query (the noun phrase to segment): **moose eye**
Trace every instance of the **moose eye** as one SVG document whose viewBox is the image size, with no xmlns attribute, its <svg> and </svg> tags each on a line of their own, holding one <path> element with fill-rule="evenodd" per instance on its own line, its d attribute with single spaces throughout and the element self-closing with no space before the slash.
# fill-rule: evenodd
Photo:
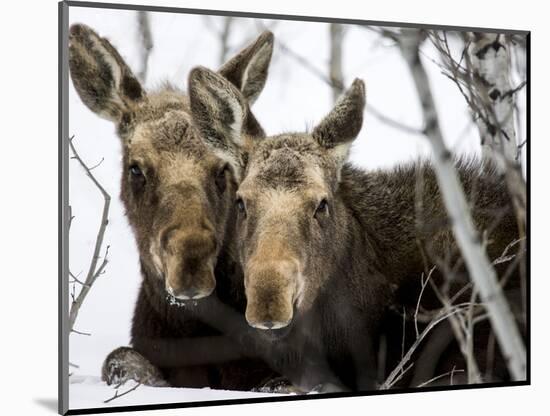
<svg viewBox="0 0 550 416">
<path fill-rule="evenodd" d="M 229 166 L 227 164 L 225 165 L 224 165 L 222 169 L 218 170 L 216 174 L 215 181 L 217 188 L 221 194 L 222 193 L 224 192 L 226 188 L 226 176 L 229 170 Z"/>
<path fill-rule="evenodd" d="M 243 200 L 241 199 L 243 198 L 238 198 L 235 203 L 237 208 L 238 212 L 245 217 L 246 217 L 246 208 Z"/>
<path fill-rule="evenodd" d="M 328 202 L 326 198 L 322 199 L 317 207 L 314 215 L 317 219 L 320 215 L 324 215 L 328 214 L 329 209 L 328 204 Z"/>
<path fill-rule="evenodd" d="M 129 166 L 130 178 L 130 183 L 132 188 L 134 192 L 138 192 L 142 190 L 145 184 L 146 180 L 145 176 L 141 168 L 135 163 Z"/>
<path fill-rule="evenodd" d="M 140 168 L 137 164 L 132 164 L 129 168 L 130 173 L 134 176 L 138 177 L 139 176 L 143 176 L 143 174 Z"/>
</svg>

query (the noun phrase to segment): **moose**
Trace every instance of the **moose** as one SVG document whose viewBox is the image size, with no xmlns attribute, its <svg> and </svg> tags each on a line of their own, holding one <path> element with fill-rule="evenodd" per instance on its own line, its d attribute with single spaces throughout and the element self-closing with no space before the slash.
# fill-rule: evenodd
<svg viewBox="0 0 550 416">
<path fill-rule="evenodd" d="M 270 349 L 271 360 L 280 364 L 279 371 L 295 383 L 303 385 L 323 385 L 322 391 L 369 390 L 376 388 L 377 342 L 383 331 L 402 333 L 402 328 L 385 328 L 382 324 L 393 308 L 409 307 L 417 303 L 420 287 L 420 276 L 426 271 L 427 261 L 459 257 L 433 169 L 429 161 L 418 161 L 389 170 L 366 171 L 354 167 L 346 162 L 351 145 L 361 130 L 365 103 L 365 85 L 357 78 L 330 112 L 311 132 L 282 134 L 253 141 L 244 149 L 247 163 L 236 196 L 236 247 L 244 276 L 246 303 L 245 318 L 260 338 L 273 340 Z M 473 161 L 456 160 L 456 166 L 471 205 L 477 228 L 486 232 L 488 255 L 495 260 L 518 236 L 518 229 L 509 194 L 499 172 L 489 164 Z M 209 114 L 212 124 L 237 119 L 247 112 L 239 91 L 217 74 L 205 68 L 196 70 L 218 80 L 211 91 L 218 97 L 217 110 Z M 456 343 L 450 343 L 445 354 L 432 358 L 434 370 L 445 367 L 451 361 L 464 362 Z M 463 265 L 457 269 L 453 287 L 463 287 L 469 280 Z M 506 366 L 493 372 L 493 378 L 507 379 Z M 429 309 L 435 298 L 433 293 L 422 298 L 423 306 Z M 444 275 L 438 269 L 432 279 L 440 282 Z M 417 183 L 422 183 L 423 192 L 418 196 Z"/>
<path fill-rule="evenodd" d="M 270 367 L 243 351 L 243 346 L 230 339 L 209 323 L 216 323 L 219 317 L 213 315 L 211 302 L 220 301 L 237 319 L 244 314 L 245 304 L 242 271 L 229 246 L 235 238 L 235 192 L 245 166 L 240 148 L 250 140 L 263 137 L 265 133 L 249 108 L 265 86 L 273 47 L 273 34 L 267 31 L 220 68 L 219 77 L 239 90 L 239 108 L 233 108 L 235 116 L 216 124 L 210 124 L 206 115 L 211 113 L 213 95 L 208 90 L 217 86 L 203 85 L 200 91 L 190 82 L 188 96 L 172 85 L 166 84 L 158 90 L 147 93 L 111 42 L 83 24 L 71 25 L 69 36 L 69 65 L 72 81 L 83 103 L 97 115 L 115 123 L 123 153 L 120 196 L 137 242 L 142 276 L 142 281 L 133 317 L 131 332 L 131 347 L 121 347 L 110 353 L 103 364 L 102 377 L 108 384 L 118 384 L 130 378 L 152 386 L 206 387 L 248 390 L 262 385 L 275 375 Z"/>
</svg>

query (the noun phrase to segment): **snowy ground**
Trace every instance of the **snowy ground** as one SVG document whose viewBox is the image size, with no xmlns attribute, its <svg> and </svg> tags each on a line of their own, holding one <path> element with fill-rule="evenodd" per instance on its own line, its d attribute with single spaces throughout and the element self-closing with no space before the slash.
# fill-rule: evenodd
<svg viewBox="0 0 550 416">
<path fill-rule="evenodd" d="M 118 389 L 118 397 L 108 403 L 104 403 L 115 396 L 116 391 L 112 386 L 108 386 L 97 376 L 71 376 L 69 389 L 70 399 L 69 405 L 70 409 L 79 409 L 101 407 L 145 405 L 154 404 L 166 404 L 188 402 L 199 402 L 217 400 L 256 398 L 277 396 L 277 394 L 215 390 L 207 388 L 200 389 L 186 388 L 158 388 L 141 385 L 131 381 L 126 383 Z"/>
<path fill-rule="evenodd" d="M 103 161 L 93 172 L 113 198 L 105 241 L 110 247 L 107 271 L 96 282 L 78 316 L 75 328 L 92 336 L 70 335 L 70 361 L 78 365 L 78 369 L 71 369 L 70 408 L 77 408 L 194 401 L 263 396 L 258 393 L 227 392 L 204 389 L 163 389 L 141 386 L 135 391 L 108 404 L 102 402 L 114 395 L 114 390 L 99 380 L 102 361 L 111 350 L 129 343 L 129 328 L 140 279 L 137 249 L 121 203 L 118 197 L 121 157 L 120 143 L 110 122 L 100 119 L 83 105 L 70 82 L 69 90 L 69 133 L 76 136 L 74 143 L 84 160 L 91 166 Z M 231 56 L 260 33 L 262 27 L 268 25 L 275 34 L 275 48 L 268 81 L 253 110 L 269 135 L 287 131 L 302 131 L 318 122 L 332 107 L 331 91 L 324 82 L 278 46 L 281 42 L 304 58 L 322 73 L 326 73 L 329 50 L 329 26 L 324 23 L 259 20 L 238 18 L 229 39 Z M 363 27 L 351 26 L 346 30 L 343 52 L 345 85 L 349 85 L 356 76 L 366 81 L 367 102 L 382 113 L 406 125 L 421 127 L 421 115 L 414 87 L 399 52 L 387 41 Z M 168 13 L 152 13 L 151 19 L 154 47 L 150 59 L 146 87 L 154 88 L 167 79 L 186 90 L 186 77 L 192 67 L 202 65 L 212 68 L 219 67 L 219 45 L 216 32 L 222 27 L 220 18 Z M 392 128 L 367 112 L 362 132 L 352 148 L 351 161 L 364 169 L 385 168 L 420 157 L 430 157 L 430 148 L 424 138 Z M 102 199 L 76 162 L 70 161 L 70 199 L 74 217 L 70 232 L 70 269 L 74 274 L 85 273 L 88 267 L 100 217 Z M 439 110 L 445 140 L 454 153 L 475 155 L 480 153 L 477 131 L 472 127 L 469 112 L 459 91 L 429 59 L 436 57 L 432 47 L 425 45 L 423 53 Z M 102 35 L 108 37 L 131 67 L 137 72 L 139 59 L 136 25 L 136 12 L 70 7 L 68 21 L 88 24 Z M 524 109 L 524 90 L 520 95 L 519 109 Z"/>
</svg>

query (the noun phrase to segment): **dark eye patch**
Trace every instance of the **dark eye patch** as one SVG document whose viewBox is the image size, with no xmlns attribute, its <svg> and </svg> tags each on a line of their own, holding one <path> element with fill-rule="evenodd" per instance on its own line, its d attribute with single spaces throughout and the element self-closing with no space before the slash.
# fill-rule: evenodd
<svg viewBox="0 0 550 416">
<path fill-rule="evenodd" d="M 132 164 L 129 169 L 130 173 L 134 176 L 138 176 L 143 175 L 143 174 L 140 167 L 136 164 Z"/>
<path fill-rule="evenodd" d="M 138 163 L 131 163 L 128 168 L 132 190 L 135 192 L 141 191 L 145 185 L 146 181 L 146 178 L 141 167 L 140 167 Z"/>
</svg>

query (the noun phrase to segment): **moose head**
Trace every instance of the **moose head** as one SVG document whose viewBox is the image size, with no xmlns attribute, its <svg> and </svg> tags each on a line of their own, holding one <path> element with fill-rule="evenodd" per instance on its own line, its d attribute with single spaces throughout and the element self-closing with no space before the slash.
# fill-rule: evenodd
<svg viewBox="0 0 550 416">
<path fill-rule="evenodd" d="M 239 94 L 239 110 L 223 107 L 211 91 L 219 87 L 207 84 L 218 79 L 202 78 L 195 73 L 190 75 L 187 95 L 172 86 L 167 85 L 156 91 L 146 91 L 119 53 L 110 42 L 85 25 L 75 24 L 69 30 L 69 67 L 74 86 L 83 103 L 94 113 L 114 123 L 122 146 L 121 198 L 137 240 L 142 269 L 172 296 L 178 299 L 197 299 L 211 295 L 216 285 L 214 270 L 217 258 L 227 239 L 227 223 L 234 209 L 234 196 L 244 165 L 241 149 L 251 138 L 264 136 L 263 130 L 249 109 L 264 87 L 273 47 L 273 34 L 264 32 L 249 46 L 221 67 L 217 75 Z M 212 111 L 220 123 L 208 123 L 206 115 Z"/>
<path fill-rule="evenodd" d="M 244 282 L 247 304 L 245 316 L 251 326 L 261 329 L 279 329 L 289 325 L 295 314 L 309 310 L 329 277 L 345 257 L 334 238 L 347 227 L 349 219 L 339 191 L 340 173 L 348 155 L 349 148 L 361 129 L 365 102 L 365 84 L 357 78 L 327 116 L 309 133 L 282 134 L 251 143 L 247 150 L 247 165 L 235 199 L 237 222 L 236 244 L 244 273 Z M 224 104 L 220 106 L 233 112 L 231 119 L 242 119 L 245 110 L 243 96 L 220 76 L 206 69 L 200 69 L 202 73 L 218 79 L 220 85 L 226 84 L 226 89 L 219 87 L 218 100 Z M 215 124 L 216 114 L 210 112 L 211 122 Z"/>
</svg>

